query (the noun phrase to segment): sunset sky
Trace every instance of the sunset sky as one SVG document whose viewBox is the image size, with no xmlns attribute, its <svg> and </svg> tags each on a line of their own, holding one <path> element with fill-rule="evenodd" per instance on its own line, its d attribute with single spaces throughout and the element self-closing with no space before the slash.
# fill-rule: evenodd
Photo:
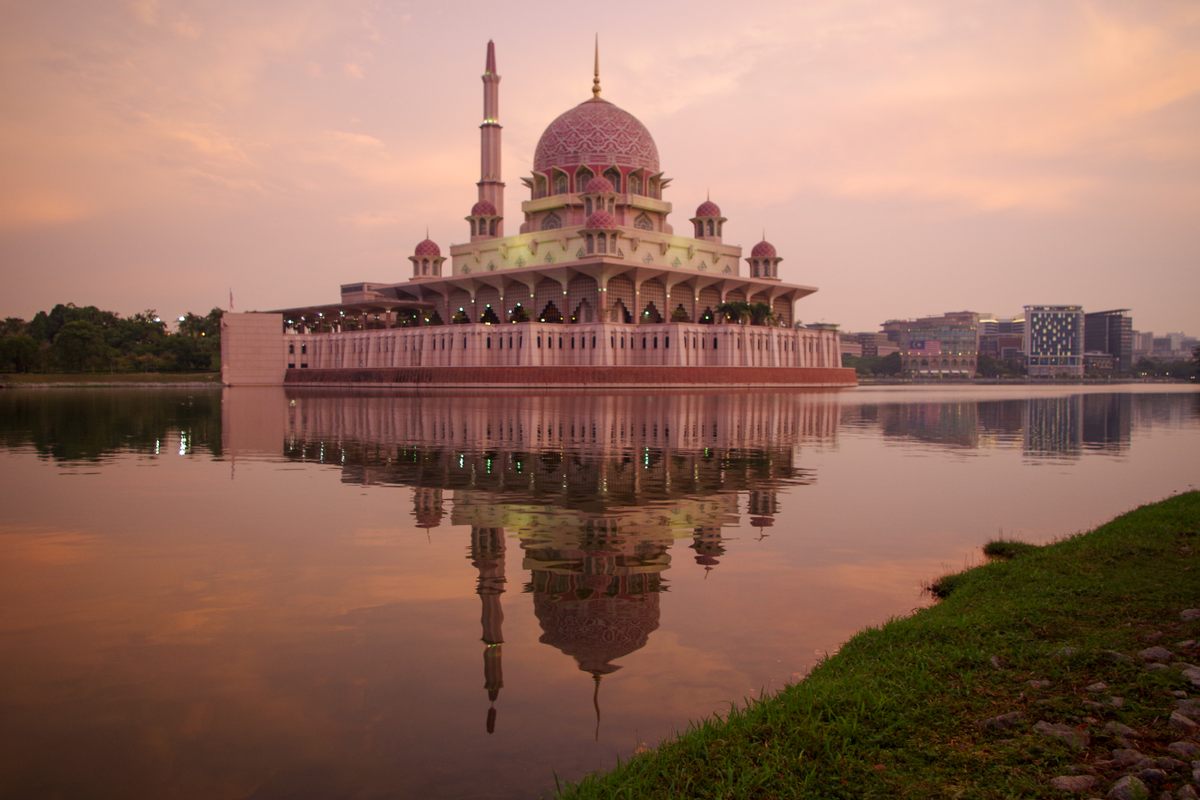
<svg viewBox="0 0 1200 800">
<path fill-rule="evenodd" d="M 1200 3 L 1012 0 L 607 3 L 595 14 L 576 4 L 535 2 L 171 2 L 0 2 L 5 23 L 0 30 L 0 315 L 25 317 L 63 301 L 127 313 L 155 307 L 165 317 L 227 305 L 230 289 L 238 311 L 337 301 L 339 284 L 356 280 L 399 281 L 411 275 L 407 257 L 426 230 L 444 247 L 468 239 L 464 216 L 476 198 L 482 67 L 488 38 L 498 47 L 508 226 L 515 233 L 536 139 L 554 116 L 590 96 L 593 34 L 599 33 L 604 96 L 643 120 L 657 141 L 678 234 L 708 190 L 728 218 L 724 240 L 749 248 L 765 232 L 780 251 L 782 280 L 821 288 L 797 306 L 797 318 L 871 331 L 884 319 L 966 309 L 1011 316 L 1027 303 L 1078 303 L 1090 310 L 1129 307 L 1139 330 L 1200 332 Z"/>
</svg>

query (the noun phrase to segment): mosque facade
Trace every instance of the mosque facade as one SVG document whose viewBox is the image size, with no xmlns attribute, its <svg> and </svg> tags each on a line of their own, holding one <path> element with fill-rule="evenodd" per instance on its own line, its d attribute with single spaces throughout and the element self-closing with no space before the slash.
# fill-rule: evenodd
<svg viewBox="0 0 1200 800">
<path fill-rule="evenodd" d="M 597 55 L 591 97 L 553 119 L 535 148 L 532 173 L 520 179 L 528 191 L 517 233 L 507 234 L 502 171 L 498 73 L 494 43 L 488 43 L 483 77 L 480 174 L 476 201 L 466 216 L 467 241 L 444 248 L 426 236 L 409 255 L 411 278 L 397 283 L 357 282 L 341 286 L 340 302 L 261 313 L 227 314 L 223 326 L 223 378 L 227 384 L 530 385 L 694 386 L 699 385 L 854 385 L 854 371 L 841 368 L 837 331 L 801 327 L 795 320 L 795 303 L 817 289 L 780 281 L 778 251 L 765 237 L 743 258 L 742 247 L 723 241 L 725 218 L 716 202 L 705 198 L 688 222 L 687 235 L 678 235 L 668 220 L 673 205 L 662 198 L 669 184 L 653 136 L 636 117 L 602 97 Z"/>
</svg>

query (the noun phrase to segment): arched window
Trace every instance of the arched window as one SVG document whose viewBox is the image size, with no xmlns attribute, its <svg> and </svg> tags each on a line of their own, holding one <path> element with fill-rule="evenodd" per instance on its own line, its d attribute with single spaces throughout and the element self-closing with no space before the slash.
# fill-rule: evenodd
<svg viewBox="0 0 1200 800">
<path fill-rule="evenodd" d="M 594 253 L 595 244 L 593 235 L 589 233 L 586 237 L 586 252 L 590 254 Z"/>
<path fill-rule="evenodd" d="M 599 234 L 598 248 L 599 252 L 603 253 L 607 252 L 607 236 L 604 232 Z"/>
<path fill-rule="evenodd" d="M 592 201 L 593 200 L 589 197 L 585 199 L 585 217 L 590 217 L 593 209 Z"/>
<path fill-rule="evenodd" d="M 552 212 L 542 219 L 541 229 L 544 230 L 558 229 L 562 227 L 561 218 L 556 213 Z"/>
<path fill-rule="evenodd" d="M 568 179 L 566 174 L 560 172 L 555 174 L 554 179 L 554 190 L 555 194 L 564 194 L 568 192 Z"/>
<path fill-rule="evenodd" d="M 714 235 L 714 223 L 712 219 L 707 220 L 707 234 L 710 236 Z"/>
<path fill-rule="evenodd" d="M 490 221 L 489 229 L 489 233 L 491 236 L 495 236 L 497 232 L 497 228 L 498 220 L 494 219 Z"/>
<path fill-rule="evenodd" d="M 613 185 L 615 192 L 620 193 L 621 191 L 621 173 L 616 168 L 611 168 L 604 172 L 604 177 L 608 179 Z"/>
<path fill-rule="evenodd" d="M 594 175 L 592 171 L 586 167 L 580 167 L 575 174 L 575 192 L 580 193 L 584 191 L 587 183 Z"/>
<path fill-rule="evenodd" d="M 701 237 L 703 234 L 703 221 L 698 221 L 694 223 L 695 230 L 695 234 L 697 238 Z"/>
<path fill-rule="evenodd" d="M 628 188 L 630 193 L 640 194 L 642 191 L 642 181 L 639 175 L 634 174 L 629 176 L 628 181 Z"/>
<path fill-rule="evenodd" d="M 634 228 L 642 230 L 653 230 L 653 224 L 648 215 L 644 213 L 640 213 L 634 220 Z"/>
</svg>

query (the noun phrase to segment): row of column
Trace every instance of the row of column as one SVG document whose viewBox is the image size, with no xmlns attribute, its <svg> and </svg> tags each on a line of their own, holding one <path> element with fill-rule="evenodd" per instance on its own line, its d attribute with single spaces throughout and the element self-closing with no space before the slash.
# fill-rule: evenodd
<svg viewBox="0 0 1200 800">
<path fill-rule="evenodd" d="M 284 337 L 287 368 L 336 369 L 447 366 L 479 367 L 492 366 L 735 366 L 758 367 L 839 367 L 837 332 L 736 325 L 703 325 L 672 323 L 653 325 L 626 325 L 606 323 L 567 325 L 524 323 L 505 325 L 463 325 L 367 331 L 338 334 L 289 334 Z"/>
</svg>

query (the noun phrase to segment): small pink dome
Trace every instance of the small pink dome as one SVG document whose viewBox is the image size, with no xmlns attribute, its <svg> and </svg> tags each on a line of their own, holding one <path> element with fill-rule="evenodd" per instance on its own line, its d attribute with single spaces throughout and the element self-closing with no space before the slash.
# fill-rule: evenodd
<svg viewBox="0 0 1200 800">
<path fill-rule="evenodd" d="M 428 237 L 417 244 L 414 251 L 414 255 L 420 257 L 440 257 L 440 247 Z"/>
<path fill-rule="evenodd" d="M 777 252 L 774 246 L 764 239 L 754 246 L 751 252 L 751 257 L 758 258 L 773 258 L 777 257 Z"/>
<path fill-rule="evenodd" d="M 494 204 L 487 200 L 480 200 L 472 206 L 470 214 L 473 216 L 498 216 L 498 212 Z"/>
<path fill-rule="evenodd" d="M 718 205 L 710 200 L 705 200 L 696 210 L 694 217 L 713 217 L 717 218 L 721 217 L 721 211 Z"/>
<path fill-rule="evenodd" d="M 617 227 L 615 219 L 609 212 L 602 210 L 598 210 L 588 217 L 585 224 L 585 228 L 600 229 L 611 229 Z"/>
<path fill-rule="evenodd" d="M 588 181 L 584 188 L 585 193 L 593 194 L 598 193 L 610 193 L 614 192 L 614 187 L 611 181 L 603 176 L 595 176 Z"/>
</svg>

